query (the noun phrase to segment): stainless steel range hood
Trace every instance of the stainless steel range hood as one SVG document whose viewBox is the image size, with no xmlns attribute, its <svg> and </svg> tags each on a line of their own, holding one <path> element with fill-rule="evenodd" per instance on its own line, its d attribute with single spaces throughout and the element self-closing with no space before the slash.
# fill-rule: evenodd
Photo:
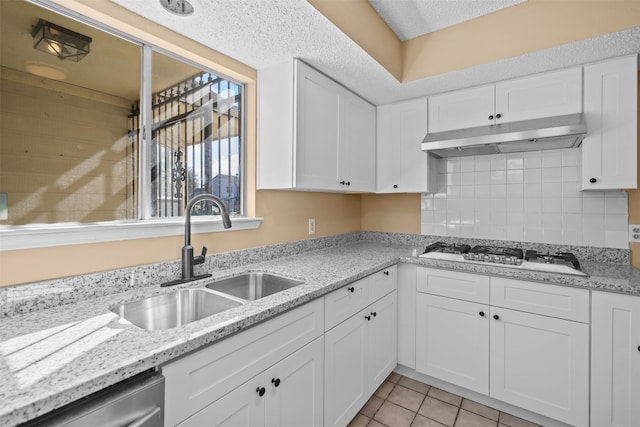
<svg viewBox="0 0 640 427">
<path fill-rule="evenodd" d="M 440 158 L 469 156 L 489 154 L 532 151 L 575 147 L 579 146 L 587 131 L 583 113 L 575 114 L 471 128 L 427 134 L 421 145 L 422 150 Z"/>
</svg>

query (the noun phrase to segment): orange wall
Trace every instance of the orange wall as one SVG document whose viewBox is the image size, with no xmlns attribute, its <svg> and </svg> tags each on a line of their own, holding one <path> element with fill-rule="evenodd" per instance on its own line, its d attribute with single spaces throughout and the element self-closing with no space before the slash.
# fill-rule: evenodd
<svg viewBox="0 0 640 427">
<path fill-rule="evenodd" d="M 362 222 L 362 230 L 369 231 L 374 231 L 421 234 L 421 194 L 363 194 L 361 198 L 362 214 L 361 218 Z"/>
<path fill-rule="evenodd" d="M 407 82 L 519 55 L 640 26 L 640 0 L 531 0 L 455 25 L 401 43 L 375 12 L 367 0 L 308 0 L 314 7 L 357 43 L 401 82 Z M 400 44 L 403 53 L 399 56 L 395 49 Z"/>
</svg>

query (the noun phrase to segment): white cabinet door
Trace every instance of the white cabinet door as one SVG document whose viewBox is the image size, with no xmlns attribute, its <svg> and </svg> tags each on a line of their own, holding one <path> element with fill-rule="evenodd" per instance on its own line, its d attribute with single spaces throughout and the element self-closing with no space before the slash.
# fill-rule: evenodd
<svg viewBox="0 0 640 427">
<path fill-rule="evenodd" d="M 338 178 L 338 156 L 340 133 L 340 108 L 342 88 L 327 77 L 296 60 L 296 127 L 295 131 L 296 139 L 295 187 L 313 189 L 339 189 Z"/>
<path fill-rule="evenodd" d="M 265 391 L 264 376 L 261 372 L 261 374 L 243 384 L 189 418 L 177 425 L 180 427 L 200 427 L 204 426 L 219 427 L 259 427 L 265 425 Z"/>
<path fill-rule="evenodd" d="M 591 385 L 591 426 L 604 427 L 633 427 L 640 426 L 640 297 L 593 291 L 592 296 Z"/>
<path fill-rule="evenodd" d="M 429 98 L 429 132 L 432 133 L 450 130 L 467 128 L 576 113 L 582 112 L 582 68 L 573 68 L 502 82 L 496 84 L 472 88 L 435 96 Z"/>
<path fill-rule="evenodd" d="M 323 427 L 323 359 L 324 351 L 323 338 L 320 337 L 273 366 L 265 372 L 265 381 L 267 390 L 266 399 L 266 426 L 293 427 L 305 426 L 312 427 Z"/>
<path fill-rule="evenodd" d="M 428 102 L 426 97 L 410 101 L 378 107 L 377 133 L 377 184 L 376 193 L 411 193 L 434 192 L 437 184 L 437 161 L 421 150 L 421 143 L 427 132 Z"/>
<path fill-rule="evenodd" d="M 349 92 L 345 91 L 343 97 L 341 123 L 342 128 L 339 141 L 339 161 L 338 182 L 345 190 L 361 192 L 374 192 L 376 180 L 375 169 L 375 147 L 376 137 L 375 133 L 376 121 L 376 108 L 367 102 Z"/>
<path fill-rule="evenodd" d="M 367 385 L 368 395 L 372 395 L 397 365 L 397 295 L 395 291 L 370 306 L 366 315 L 370 316 L 368 322 L 369 329 L 368 348 L 368 364 Z"/>
<path fill-rule="evenodd" d="M 338 427 L 344 427 L 351 421 L 365 403 L 369 397 L 366 389 L 368 369 L 367 364 L 368 334 L 368 327 L 364 312 L 360 312 L 329 331 L 325 335 L 325 426 Z"/>
<path fill-rule="evenodd" d="M 558 71 L 497 83 L 495 88 L 496 104 L 495 110 L 496 116 L 496 123 L 504 123 L 578 113 L 582 113 L 582 70 L 581 67 Z"/>
<path fill-rule="evenodd" d="M 489 307 L 486 305 L 426 294 L 418 293 L 416 303 L 416 371 L 423 373 L 487 395 L 489 391 Z"/>
<path fill-rule="evenodd" d="M 429 97 L 428 103 L 429 107 L 428 115 L 429 119 L 428 123 L 429 133 L 433 133 L 456 129 L 461 129 L 494 124 L 494 85 L 488 85 Z"/>
<path fill-rule="evenodd" d="M 500 308 L 491 307 L 490 346 L 490 396 L 503 401 L 575 426 L 588 426 L 589 419 L 589 325 L 565 320 Z"/>
<path fill-rule="evenodd" d="M 588 132 L 582 144 L 582 176 L 581 187 L 585 190 L 593 190 L 637 188 L 637 118 L 638 74 L 637 55 L 584 67 L 584 111 Z"/>
<path fill-rule="evenodd" d="M 399 263 L 397 270 L 397 296 L 398 304 L 397 308 L 398 314 L 398 334 L 397 353 L 398 363 L 415 370 L 416 342 L 416 317 L 415 313 L 416 305 L 416 274 L 417 266 L 412 264 Z"/>
</svg>

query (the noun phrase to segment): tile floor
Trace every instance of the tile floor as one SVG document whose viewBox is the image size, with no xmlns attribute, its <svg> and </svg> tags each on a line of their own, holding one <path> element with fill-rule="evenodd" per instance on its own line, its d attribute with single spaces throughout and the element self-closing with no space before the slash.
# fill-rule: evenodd
<svg viewBox="0 0 640 427">
<path fill-rule="evenodd" d="M 403 376 L 394 372 L 385 381 L 349 425 L 349 427 L 441 427 L 445 426 L 454 427 L 539 427 L 538 425 L 486 406 Z"/>
</svg>

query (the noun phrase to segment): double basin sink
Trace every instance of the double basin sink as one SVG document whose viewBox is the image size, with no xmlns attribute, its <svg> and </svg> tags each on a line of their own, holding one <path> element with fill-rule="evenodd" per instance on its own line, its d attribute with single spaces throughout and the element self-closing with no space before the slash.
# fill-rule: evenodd
<svg viewBox="0 0 640 427">
<path fill-rule="evenodd" d="M 264 272 L 248 272 L 240 275 L 218 280 L 208 284 L 203 288 L 182 289 L 169 293 L 151 297 L 113 307 L 111 311 L 139 327 L 147 330 L 159 330 L 168 329 L 184 325 L 216 314 L 243 304 L 249 301 L 260 299 L 268 296 L 302 284 L 302 281 L 292 279 Z"/>
</svg>

